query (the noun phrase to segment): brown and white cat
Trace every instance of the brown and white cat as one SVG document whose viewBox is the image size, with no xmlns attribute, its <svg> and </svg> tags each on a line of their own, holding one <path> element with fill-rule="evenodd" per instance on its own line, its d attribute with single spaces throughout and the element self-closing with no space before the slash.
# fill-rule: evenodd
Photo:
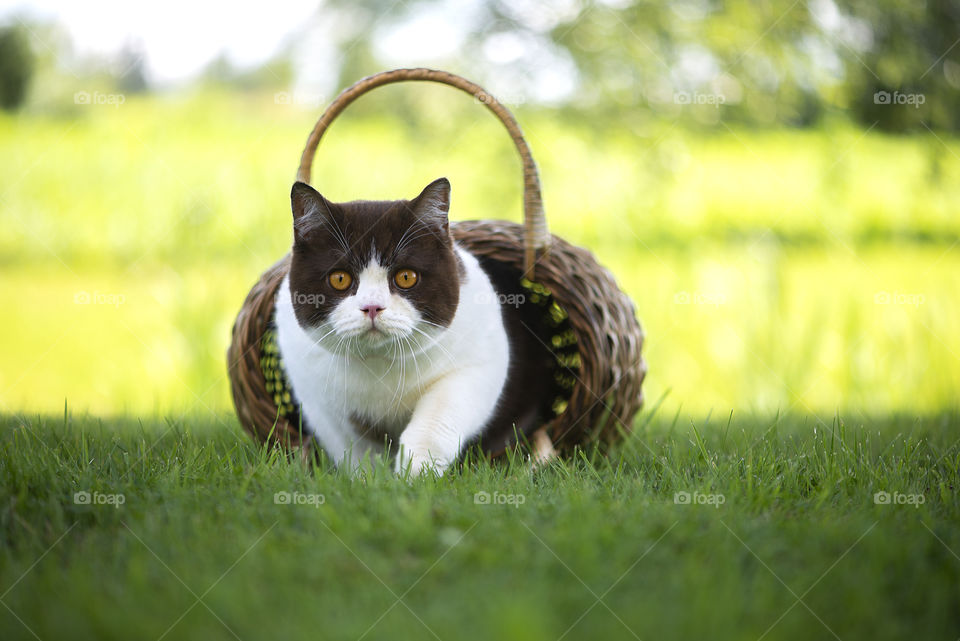
<svg viewBox="0 0 960 641">
<path fill-rule="evenodd" d="M 525 391 L 505 393 L 511 358 L 510 339 L 494 285 L 477 258 L 454 242 L 449 225 L 450 183 L 444 177 L 431 183 L 414 200 L 331 202 L 305 183 L 295 183 L 291 195 L 295 232 L 289 273 L 278 293 L 275 318 L 284 368 L 300 405 L 305 427 L 338 465 L 356 469 L 366 457 L 379 457 L 387 443 L 396 454 L 394 468 L 399 473 L 442 473 L 471 444 L 494 426 L 502 435 L 519 423 L 514 413 Z M 522 375 L 514 362 L 514 377 Z"/>
</svg>

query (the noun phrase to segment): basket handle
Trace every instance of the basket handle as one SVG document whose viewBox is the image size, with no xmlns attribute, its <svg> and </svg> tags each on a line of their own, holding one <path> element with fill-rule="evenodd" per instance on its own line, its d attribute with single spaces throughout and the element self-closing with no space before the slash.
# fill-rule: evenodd
<svg viewBox="0 0 960 641">
<path fill-rule="evenodd" d="M 449 85 L 472 95 L 498 117 L 509 133 L 520 155 L 523 165 L 524 191 L 524 261 L 526 276 L 532 279 L 537 255 L 548 248 L 550 239 L 543 209 L 538 169 L 518 123 L 511 112 L 480 86 L 460 76 L 447 72 L 423 68 L 411 68 L 380 72 L 362 79 L 341 92 L 323 113 L 311 132 L 302 155 L 296 180 L 309 183 L 314 156 L 321 138 L 338 115 L 358 97 L 377 87 L 403 81 L 430 81 Z"/>
</svg>

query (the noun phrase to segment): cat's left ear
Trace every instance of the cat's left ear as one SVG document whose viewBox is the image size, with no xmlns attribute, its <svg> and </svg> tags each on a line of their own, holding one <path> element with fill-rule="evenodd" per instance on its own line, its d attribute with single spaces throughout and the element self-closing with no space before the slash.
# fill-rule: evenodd
<svg viewBox="0 0 960 641">
<path fill-rule="evenodd" d="M 293 215 L 295 240 L 302 240 L 312 231 L 323 224 L 330 215 L 330 203 L 318 192 L 306 183 L 298 181 L 293 185 L 291 192 L 291 203 Z"/>
<path fill-rule="evenodd" d="M 420 195 L 411 202 L 411 207 L 419 219 L 443 230 L 444 233 L 449 233 L 449 223 L 448 218 L 450 202 L 450 184 L 447 178 L 443 177 L 432 182 L 422 191 Z"/>
</svg>

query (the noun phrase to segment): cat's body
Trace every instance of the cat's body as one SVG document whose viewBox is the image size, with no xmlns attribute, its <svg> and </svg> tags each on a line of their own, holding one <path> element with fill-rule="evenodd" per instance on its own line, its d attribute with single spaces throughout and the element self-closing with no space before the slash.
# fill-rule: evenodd
<svg viewBox="0 0 960 641">
<path fill-rule="evenodd" d="M 387 443 L 396 455 L 395 470 L 417 474 L 427 471 L 441 473 L 470 444 L 494 426 L 502 433 L 518 423 L 510 414 L 518 404 L 518 394 L 504 393 L 509 379 L 523 374 L 511 360 L 510 341 L 495 286 L 476 258 L 453 242 L 448 225 L 449 183 L 444 178 L 431 184 L 414 201 L 331 203 L 305 184 L 297 183 L 292 192 L 295 237 L 290 272 L 278 292 L 275 321 L 285 370 L 301 408 L 305 427 L 337 464 L 355 467 L 366 457 L 378 457 Z"/>
</svg>

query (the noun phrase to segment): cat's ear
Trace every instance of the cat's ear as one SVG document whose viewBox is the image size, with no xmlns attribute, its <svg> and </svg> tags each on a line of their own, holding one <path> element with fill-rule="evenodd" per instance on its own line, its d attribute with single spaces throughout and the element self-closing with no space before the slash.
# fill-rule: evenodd
<svg viewBox="0 0 960 641">
<path fill-rule="evenodd" d="M 291 192 L 291 202 L 293 217 L 295 239 L 300 240 L 305 238 L 310 232 L 324 224 L 330 218 L 330 203 L 318 192 L 313 188 L 305 183 L 299 181 L 294 183 Z"/>
<path fill-rule="evenodd" d="M 411 207 L 419 219 L 440 228 L 445 232 L 449 232 L 448 219 L 450 200 L 450 184 L 447 178 L 443 177 L 431 182 L 411 203 Z"/>
</svg>

